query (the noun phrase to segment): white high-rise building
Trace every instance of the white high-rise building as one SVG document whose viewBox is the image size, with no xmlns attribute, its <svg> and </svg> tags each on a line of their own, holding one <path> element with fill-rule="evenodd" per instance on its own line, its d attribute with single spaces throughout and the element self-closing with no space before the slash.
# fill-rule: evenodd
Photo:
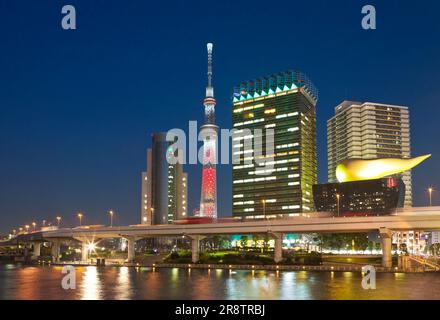
<svg viewBox="0 0 440 320">
<path fill-rule="evenodd" d="M 183 172 L 183 167 L 181 163 L 171 164 L 166 159 L 171 155 L 176 155 L 176 150 L 173 149 L 172 143 L 166 140 L 166 133 L 154 133 L 152 136 L 152 143 L 151 147 L 147 152 L 147 171 L 142 173 L 141 219 L 141 223 L 146 225 L 171 223 L 176 220 L 186 218 L 188 210 L 187 198 L 188 178 L 187 173 Z"/>
<path fill-rule="evenodd" d="M 387 104 L 368 102 L 342 101 L 335 109 L 335 115 L 327 121 L 328 163 L 328 178 L 329 182 L 337 182 L 335 171 L 337 164 L 343 160 L 356 158 L 361 159 L 390 158 L 410 158 L 411 154 L 410 143 L 410 129 L 409 112 L 408 107 Z M 412 196 L 411 171 L 407 171 L 401 174 L 405 187 L 404 207 L 408 207 L 412 206 Z"/>
</svg>

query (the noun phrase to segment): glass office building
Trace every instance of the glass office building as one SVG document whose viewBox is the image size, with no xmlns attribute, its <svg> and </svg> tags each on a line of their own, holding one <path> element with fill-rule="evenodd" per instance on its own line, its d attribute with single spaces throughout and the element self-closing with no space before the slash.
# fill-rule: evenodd
<svg viewBox="0 0 440 320">
<path fill-rule="evenodd" d="M 296 71 L 287 71 L 250 81 L 244 82 L 234 88 L 232 118 L 234 132 L 232 147 L 233 156 L 240 161 L 233 164 L 233 215 L 248 218 L 272 218 L 288 216 L 296 216 L 304 212 L 314 211 L 312 187 L 317 181 L 316 138 L 316 105 L 318 98 L 318 92 L 312 83 L 303 73 Z M 268 129 L 274 130 L 273 140 L 274 144 L 270 155 L 267 138 Z M 260 166 L 261 159 L 267 161 L 264 167 Z M 252 149 L 244 148 L 251 141 Z M 262 153 L 254 152 L 258 147 Z"/>
</svg>

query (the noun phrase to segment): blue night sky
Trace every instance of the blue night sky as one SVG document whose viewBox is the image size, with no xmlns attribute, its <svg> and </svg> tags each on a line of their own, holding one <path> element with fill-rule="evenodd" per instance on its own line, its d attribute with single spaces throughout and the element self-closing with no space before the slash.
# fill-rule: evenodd
<svg viewBox="0 0 440 320">
<path fill-rule="evenodd" d="M 345 99 L 406 105 L 410 107 L 413 156 L 432 152 L 433 157 L 412 172 L 415 205 L 427 205 L 426 187 L 431 184 L 440 188 L 438 127 L 439 123 L 440 79 L 440 6 L 437 1 L 267 1 L 186 1 L 58 0 L 42 1 L 0 0 L 0 232 L 5 233 L 13 227 L 62 215 L 66 224 L 74 224 L 75 211 L 84 211 L 86 223 L 107 223 L 106 211 L 111 208 L 117 212 L 117 224 L 138 224 L 140 207 L 140 175 L 146 166 L 146 149 L 150 146 L 150 133 L 175 128 L 187 129 L 189 120 L 203 121 L 202 103 L 206 81 L 206 42 L 214 41 L 214 83 L 217 100 L 217 121 L 221 128 L 231 128 L 231 87 L 241 81 L 289 69 L 300 69 L 308 75 L 321 92 L 317 108 L 319 182 L 326 182 L 326 120 L 333 115 L 335 105 Z M 231 215 L 231 166 L 219 166 L 219 211 L 222 216 Z M 190 210 L 199 204 L 201 167 L 192 165 L 185 168 L 189 172 Z M 364 31 L 361 27 L 361 7 L 366 4 L 375 4 L 377 11 L 377 30 Z M 60 26 L 62 5 L 73 4 L 77 11 L 77 30 L 65 31 Z M 440 203 L 438 192 L 433 201 Z"/>
</svg>

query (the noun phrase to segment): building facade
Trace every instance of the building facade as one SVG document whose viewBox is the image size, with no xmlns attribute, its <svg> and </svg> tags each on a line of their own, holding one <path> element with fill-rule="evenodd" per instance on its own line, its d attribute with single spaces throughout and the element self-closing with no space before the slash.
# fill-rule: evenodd
<svg viewBox="0 0 440 320">
<path fill-rule="evenodd" d="M 429 235 L 429 244 L 430 246 L 435 244 L 439 244 L 440 242 L 440 231 L 431 231 Z"/>
<path fill-rule="evenodd" d="M 361 159 L 390 158 L 410 158 L 411 154 L 410 145 L 410 130 L 409 111 L 407 107 L 394 105 L 368 102 L 344 101 L 335 108 L 335 115 L 327 121 L 328 167 L 328 178 L 329 182 L 337 182 L 335 171 L 337 164 L 344 160 L 356 158 Z M 404 206 L 412 207 L 412 195 L 411 170 L 402 173 L 401 177 L 405 185 L 405 195 Z"/>
<path fill-rule="evenodd" d="M 176 155 L 177 150 L 173 150 L 172 143 L 166 140 L 166 133 L 154 133 L 152 136 L 152 146 L 147 152 L 147 171 L 142 173 L 142 189 L 141 212 L 141 224 L 164 224 L 171 223 L 175 220 L 187 217 L 187 192 L 188 178 L 180 163 L 170 164 L 166 159 L 172 154 Z"/>
<path fill-rule="evenodd" d="M 410 231 L 397 232 L 393 233 L 392 243 L 396 245 L 396 249 L 402 252 L 407 252 L 411 254 L 416 254 L 425 253 L 428 242 L 427 240 L 428 236 L 425 232 L 418 231 L 414 231 L 410 230 Z"/>
<path fill-rule="evenodd" d="M 347 216 L 386 215 L 395 213 L 399 200 L 401 194 L 400 189 L 404 186 L 400 179 L 393 177 L 376 179 L 338 183 L 317 184 L 313 186 L 314 200 L 316 211 L 332 212 L 334 216 Z"/>
<path fill-rule="evenodd" d="M 314 211 L 312 187 L 317 181 L 316 136 L 316 105 L 318 98 L 318 92 L 312 83 L 303 73 L 296 71 L 287 71 L 251 81 L 244 82 L 234 88 L 232 121 L 234 132 L 232 147 L 233 156 L 240 161 L 233 164 L 233 215 L 250 218 L 268 218 L 284 216 L 296 216 L 304 212 Z M 262 170 L 258 160 L 272 158 L 270 169 Z M 273 154 L 268 154 L 270 139 L 267 140 L 268 129 L 273 130 Z M 251 150 L 246 150 L 245 145 L 251 141 L 252 145 Z M 244 132 L 251 132 L 247 136 Z M 260 153 L 255 152 L 258 147 Z"/>
</svg>

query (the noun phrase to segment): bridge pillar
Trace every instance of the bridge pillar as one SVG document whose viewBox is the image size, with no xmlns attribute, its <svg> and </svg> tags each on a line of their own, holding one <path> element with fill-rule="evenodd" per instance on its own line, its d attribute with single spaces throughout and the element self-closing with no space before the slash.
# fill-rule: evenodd
<svg viewBox="0 0 440 320">
<path fill-rule="evenodd" d="M 193 236 L 189 236 L 191 240 L 192 248 L 192 261 L 193 263 L 197 263 L 199 261 L 200 245 L 200 239 L 201 241 L 204 237 L 205 236 L 197 235 L 191 235 Z"/>
<path fill-rule="evenodd" d="M 281 262 L 282 260 L 282 248 L 283 234 L 281 233 L 271 233 L 272 237 L 273 236 L 275 244 L 274 249 L 274 262 L 277 263 Z"/>
<path fill-rule="evenodd" d="M 380 228 L 379 231 L 381 240 L 382 248 L 382 266 L 386 268 L 391 268 L 392 266 L 392 245 L 391 241 L 392 237 L 392 231 L 386 228 Z"/>
<path fill-rule="evenodd" d="M 39 242 L 34 242 L 33 245 L 33 253 L 32 255 L 34 259 L 38 258 L 41 254 L 41 243 Z"/>
<path fill-rule="evenodd" d="M 24 247 L 24 256 L 27 257 L 28 257 L 29 253 L 29 251 L 28 244 L 25 244 Z"/>
<path fill-rule="evenodd" d="M 53 239 L 51 243 L 51 247 L 52 261 L 55 262 L 59 262 L 60 248 L 60 240 L 56 239 Z"/>
<path fill-rule="evenodd" d="M 83 262 L 87 262 L 88 260 L 88 251 L 89 249 L 88 244 L 86 240 L 82 240 L 84 241 L 81 241 L 81 261 Z"/>
<path fill-rule="evenodd" d="M 127 262 L 133 262 L 135 259 L 135 241 L 136 241 L 135 237 L 126 237 L 126 238 L 128 242 L 127 249 L 128 249 Z"/>
<path fill-rule="evenodd" d="M 407 256 L 402 254 L 398 256 L 398 268 L 403 270 L 405 271 L 409 271 L 410 269 L 411 264 L 410 263 L 409 256 Z"/>
</svg>

